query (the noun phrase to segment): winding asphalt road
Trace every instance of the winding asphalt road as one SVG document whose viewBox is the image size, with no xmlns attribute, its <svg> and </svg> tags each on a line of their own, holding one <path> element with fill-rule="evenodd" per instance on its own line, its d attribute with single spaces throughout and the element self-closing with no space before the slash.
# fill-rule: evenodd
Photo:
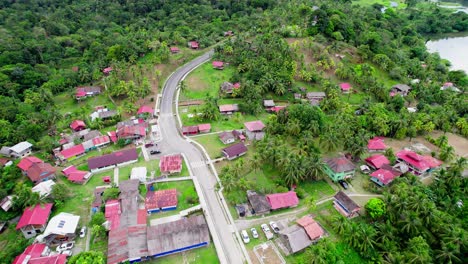
<svg viewBox="0 0 468 264">
<path fill-rule="evenodd" d="M 164 154 L 179 153 L 183 153 L 192 169 L 193 176 L 198 180 L 205 201 L 201 202 L 204 209 L 216 249 L 221 263 L 233 264 L 242 263 L 245 261 L 241 246 L 236 240 L 235 227 L 230 221 L 226 214 L 230 214 L 223 209 L 215 189 L 217 181 L 215 176 L 206 164 L 206 160 L 201 151 L 180 134 L 175 111 L 174 113 L 175 95 L 179 82 L 193 69 L 210 59 L 214 51 L 210 51 L 177 69 L 166 81 L 160 105 L 159 124 L 163 141 L 159 143 L 166 150 Z"/>
</svg>

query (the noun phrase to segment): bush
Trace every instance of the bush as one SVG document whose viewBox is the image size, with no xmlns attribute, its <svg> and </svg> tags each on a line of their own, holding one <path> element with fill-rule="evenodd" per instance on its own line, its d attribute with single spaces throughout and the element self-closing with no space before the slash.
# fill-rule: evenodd
<svg viewBox="0 0 468 264">
<path fill-rule="evenodd" d="M 298 198 L 303 199 L 305 197 L 306 193 L 304 189 L 300 187 L 298 187 L 295 189 L 296 195 L 297 193 Z"/>
<path fill-rule="evenodd" d="M 288 192 L 289 190 L 289 189 L 283 186 L 277 186 L 276 191 L 277 193 L 281 193 Z"/>
</svg>

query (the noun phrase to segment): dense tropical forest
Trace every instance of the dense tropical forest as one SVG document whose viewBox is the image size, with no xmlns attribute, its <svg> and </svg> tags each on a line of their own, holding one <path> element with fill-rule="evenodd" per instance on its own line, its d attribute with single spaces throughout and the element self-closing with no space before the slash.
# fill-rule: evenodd
<svg viewBox="0 0 468 264">
<path fill-rule="evenodd" d="M 249 161 L 252 169 L 268 163 L 284 175 L 277 183 L 282 189 L 301 182 L 320 179 L 323 154 L 341 149 L 358 161 L 364 152 L 367 140 L 375 135 L 398 139 L 425 136 L 434 130 L 455 133 L 468 138 L 468 77 L 464 71 L 450 71 L 450 63 L 427 51 L 424 43 L 433 34 L 468 31 L 468 14 L 461 12 L 453 13 L 422 1 L 405 1 L 405 8 L 382 10 L 383 5 L 357 5 L 354 1 L 262 0 L 213 0 L 83 1 L 34 0 L 30 1 L 0 1 L 0 145 L 11 145 L 24 140 L 34 143 L 34 148 L 49 154 L 58 141 L 58 124 L 69 118 L 61 114 L 53 98 L 62 93 L 73 94 L 74 86 L 100 84 L 104 67 L 113 67 L 106 94 L 131 108 L 135 101 L 148 95 L 152 85 L 142 71 L 128 74 L 128 69 L 144 60 L 147 64 L 165 64 L 169 58 L 169 45 L 186 46 L 188 41 L 197 40 L 202 48 L 214 47 L 216 59 L 229 62 L 235 69 L 231 82 L 239 82 L 243 85 L 231 96 L 242 99 L 241 112 L 255 115 L 263 111 L 262 99 L 275 97 L 293 101 L 292 94 L 300 91 L 300 83 L 320 87 L 327 95 L 318 107 L 298 102 L 268 119 L 266 139 L 254 144 L 258 152 Z M 437 173 L 435 181 L 427 186 L 407 174 L 383 191 L 383 203 L 376 202 L 367 209 L 374 214 L 357 220 L 327 219 L 337 227 L 335 231 L 369 263 L 467 263 L 468 233 L 467 210 L 463 210 L 463 204 L 468 204 L 466 192 L 468 181 L 461 176 L 467 159 L 456 159 L 453 148 L 443 137 L 438 140 L 441 152 L 432 154 L 451 165 Z M 10 214 L 1 216 L 7 219 L 38 201 L 39 197 L 32 195 L 27 184 L 15 184 L 22 177 L 18 167 L 0 168 L 0 198 L 14 192 L 18 197 Z M 326 239 L 309 249 L 297 259 L 297 263 L 346 263 L 346 259 L 336 259 L 334 242 Z M 225 167 L 219 174 L 230 200 L 243 201 L 231 189 L 249 190 L 255 183 L 243 180 L 239 173 L 243 164 Z M 338 80 L 350 82 L 365 96 L 355 104 L 339 96 Z M 220 119 L 216 98 L 209 96 L 202 107 L 201 120 Z M 0 253 L 0 258 L 9 261 L 22 251 L 27 242 L 23 238 Z M 406 97 L 389 95 L 391 86 L 397 83 L 411 84 L 412 90 Z M 452 82 L 460 89 L 460 93 L 440 90 L 444 82 Z M 226 39 L 223 33 L 229 30 L 235 31 L 235 37 Z M 68 197 L 63 193 L 56 193 L 58 203 Z M 407 107 L 416 107 L 417 113 L 410 112 Z M 395 159 L 390 150 L 386 155 Z"/>
</svg>

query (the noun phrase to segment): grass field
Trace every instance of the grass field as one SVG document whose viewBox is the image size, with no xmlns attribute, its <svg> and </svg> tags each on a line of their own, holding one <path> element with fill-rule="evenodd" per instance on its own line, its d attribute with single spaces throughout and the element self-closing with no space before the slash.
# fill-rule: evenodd
<svg viewBox="0 0 468 264">
<path fill-rule="evenodd" d="M 154 183 L 153 185 L 155 191 L 160 190 L 173 189 L 177 189 L 177 193 L 178 203 L 176 210 L 159 213 L 155 213 L 148 216 L 149 223 L 150 219 L 154 219 L 168 216 L 178 214 L 179 212 L 194 206 L 198 204 L 198 196 L 196 192 L 194 184 L 191 180 L 187 180 L 183 181 L 170 182 Z"/>
<path fill-rule="evenodd" d="M 404 0 L 357 0 L 353 1 L 353 4 L 367 5 L 369 6 L 375 4 L 379 4 L 383 5 L 387 7 L 390 7 L 390 3 L 393 2 L 395 2 L 399 5 L 396 7 L 401 9 L 406 8 L 406 3 L 405 5 Z"/>
<path fill-rule="evenodd" d="M 187 89 L 181 93 L 181 100 L 190 99 L 204 99 L 207 94 L 215 97 L 219 94 L 220 85 L 224 82 L 229 80 L 233 74 L 235 69 L 232 67 L 227 66 L 224 70 L 213 69 L 211 61 L 208 61 L 193 71 L 186 79 Z"/>
<path fill-rule="evenodd" d="M 145 263 L 152 264 L 178 264 L 182 263 L 187 264 L 215 264 L 219 262 L 214 245 L 212 243 L 205 247 L 196 249 L 177 254 L 164 257 L 149 261 L 145 261 Z"/>
<path fill-rule="evenodd" d="M 335 193 L 334 189 L 325 181 L 323 180 L 319 180 L 321 181 L 308 181 L 300 184 L 297 186 L 300 186 L 307 194 L 308 195 L 312 196 L 315 201 L 320 200 L 320 199 L 334 195 Z"/>
<path fill-rule="evenodd" d="M 203 146 L 209 155 L 211 159 L 215 159 L 221 157 L 221 150 L 233 144 L 226 144 L 228 145 L 223 144 L 219 138 L 219 134 L 211 134 L 209 135 L 204 135 L 191 138 L 203 145 Z"/>
</svg>

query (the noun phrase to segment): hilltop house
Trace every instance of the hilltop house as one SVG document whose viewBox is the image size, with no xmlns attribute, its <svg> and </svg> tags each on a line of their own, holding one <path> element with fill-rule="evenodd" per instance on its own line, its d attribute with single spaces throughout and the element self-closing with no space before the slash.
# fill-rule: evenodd
<svg viewBox="0 0 468 264">
<path fill-rule="evenodd" d="M 348 218 L 352 218 L 357 216 L 361 207 L 358 205 L 342 191 L 339 191 L 334 197 L 334 202 L 333 202 L 335 209 L 339 212 L 344 216 Z"/>
<path fill-rule="evenodd" d="M 240 143 L 235 144 L 226 148 L 222 149 L 222 153 L 228 160 L 232 160 L 239 157 L 243 155 L 247 152 L 247 147 L 243 144 L 245 143 L 240 142 Z"/>
<path fill-rule="evenodd" d="M 392 87 L 390 91 L 390 96 L 392 97 L 396 95 L 407 96 L 411 89 L 411 87 L 405 84 L 397 84 Z"/>
<path fill-rule="evenodd" d="M 325 164 L 324 166 L 324 170 L 327 175 L 335 182 L 337 182 L 340 180 L 344 180 L 344 179 L 353 177 L 355 172 L 355 165 L 344 156 L 333 158 L 328 158 L 324 159 Z"/>
<path fill-rule="evenodd" d="M 77 100 L 81 100 L 86 98 L 87 97 L 91 97 L 100 94 L 102 91 L 102 87 L 98 86 L 85 86 L 83 87 L 77 87 L 76 90 L 75 97 Z"/>
<path fill-rule="evenodd" d="M 264 130 L 265 126 L 262 121 L 258 120 L 257 121 L 253 121 L 244 123 L 244 125 L 246 128 L 246 133 L 249 140 L 259 140 L 263 139 L 264 135 Z"/>
<path fill-rule="evenodd" d="M 52 208 L 52 203 L 41 205 L 40 203 L 33 207 L 27 207 L 20 218 L 18 223 L 16 226 L 16 230 L 21 230 L 25 238 L 28 239 L 34 237 L 44 231 Z"/>
</svg>

